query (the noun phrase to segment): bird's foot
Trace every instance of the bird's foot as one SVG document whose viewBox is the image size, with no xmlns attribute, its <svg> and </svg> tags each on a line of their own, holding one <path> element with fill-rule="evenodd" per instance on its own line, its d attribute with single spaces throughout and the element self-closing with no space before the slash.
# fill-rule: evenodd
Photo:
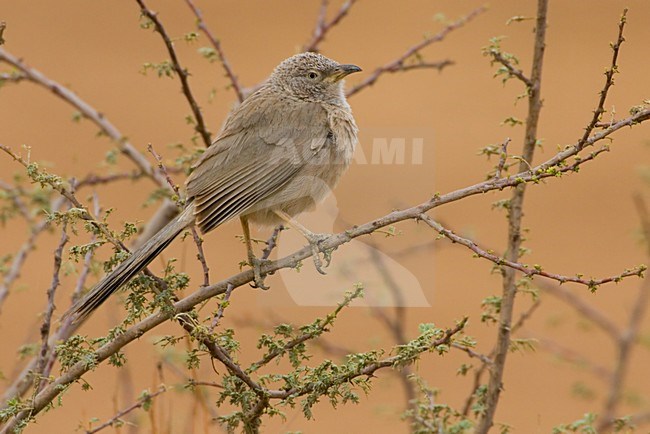
<svg viewBox="0 0 650 434">
<path fill-rule="evenodd" d="M 316 269 L 319 273 L 324 275 L 327 274 L 323 269 L 323 263 L 320 256 L 321 250 L 325 261 L 325 267 L 329 267 L 331 260 L 331 254 L 333 250 L 329 249 L 326 250 L 322 249 L 320 244 L 331 236 L 331 234 L 324 234 L 310 233 L 308 234 L 304 234 L 308 242 L 312 252 L 313 257 L 314 265 Z"/>
<path fill-rule="evenodd" d="M 266 275 L 261 272 L 261 267 L 271 261 L 267 259 L 259 259 L 253 256 L 248 259 L 249 264 L 252 268 L 254 273 L 254 281 L 250 285 L 254 288 L 265 290 L 270 288 L 264 284 L 264 280 Z"/>
</svg>

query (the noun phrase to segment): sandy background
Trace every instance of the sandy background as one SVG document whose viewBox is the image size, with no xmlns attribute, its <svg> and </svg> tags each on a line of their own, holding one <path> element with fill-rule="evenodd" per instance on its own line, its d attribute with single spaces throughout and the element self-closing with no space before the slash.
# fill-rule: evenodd
<svg viewBox="0 0 650 434">
<path fill-rule="evenodd" d="M 369 156 L 374 136 L 424 137 L 423 165 L 353 165 L 335 192 L 334 231 L 372 219 L 399 207 L 424 201 L 436 191 L 447 192 L 482 180 L 492 165 L 476 153 L 485 145 L 513 137 L 513 153 L 519 148 L 524 129 L 500 125 L 507 116 L 525 117 L 525 103 L 512 104 L 523 88 L 513 81 L 504 87 L 481 52 L 491 36 L 508 35 L 503 48 L 519 55 L 523 70 L 529 70 L 533 23 L 505 24 L 509 16 L 534 16 L 535 1 L 494 1 L 486 13 L 423 53 L 427 60 L 452 59 L 456 64 L 443 72 L 421 71 L 389 75 L 350 100 L 362 135 L 362 151 Z M 142 151 L 150 141 L 168 160 L 177 154 L 165 145 L 189 141 L 192 131 L 183 118 L 190 112 L 175 80 L 140 75 L 143 62 L 159 62 L 167 57 L 158 35 L 139 29 L 137 4 L 127 1 L 0 1 L 0 19 L 8 22 L 6 49 L 72 89 L 106 115 Z M 638 237 L 638 221 L 631 198 L 633 193 L 649 194 L 639 172 L 648 165 L 649 125 L 617 133 L 610 153 L 583 167 L 581 173 L 529 188 L 524 224 L 530 231 L 526 244 L 533 252 L 526 260 L 561 274 L 610 275 L 647 261 Z M 551 2 L 543 84 L 544 107 L 539 131 L 545 147 L 538 161 L 581 136 L 595 106 L 622 8 L 630 4 L 629 21 L 616 84 L 608 104 L 621 116 L 648 96 L 650 3 L 578 0 L 570 2 Z M 474 259 L 469 251 L 442 243 L 406 256 L 398 254 L 406 247 L 434 240 L 432 231 L 408 221 L 398 226 L 403 235 L 388 240 L 375 235 L 371 241 L 405 270 L 403 279 L 414 278 L 430 306 L 408 308 L 407 333 L 414 337 L 421 321 L 447 326 L 464 315 L 472 316 L 467 332 L 478 339 L 478 351 L 489 352 L 495 330 L 480 323 L 480 300 L 500 291 L 500 281 L 487 262 Z M 0 142 L 17 148 L 24 143 L 32 147 L 32 159 L 50 162 L 58 174 L 81 177 L 91 172 L 107 173 L 99 164 L 112 145 L 88 122 L 72 123 L 73 109 L 39 88 L 27 83 L 0 89 Z M 199 2 L 210 28 L 218 35 L 240 80 L 247 86 L 258 82 L 309 38 L 318 10 L 318 1 L 240 1 Z M 511 355 L 497 421 L 511 424 L 517 433 L 549 432 L 551 426 L 580 418 L 587 411 L 599 411 L 606 392 L 603 381 L 585 368 L 569 366 L 542 348 L 535 352 Z M 439 11 L 454 19 L 478 6 L 480 2 L 409 1 L 400 2 L 362 0 L 322 46 L 323 53 L 342 62 L 359 64 L 365 71 L 347 80 L 351 86 L 428 34 L 442 28 L 433 18 Z M 86 377 L 94 391 L 83 393 L 77 385 L 63 397 L 64 407 L 40 416 L 30 433 L 68 433 L 95 416 L 104 420 L 126 405 L 143 389 L 162 382 L 154 367 L 164 354 L 151 344 L 155 336 L 180 331 L 170 324 L 126 348 L 133 393 L 128 397 L 116 368 L 104 367 Z M 305 421 L 296 409 L 287 411 L 287 421 L 269 420 L 262 432 L 408 432 L 399 416 L 404 404 L 400 383 L 390 372 L 381 372 L 372 393 L 357 405 L 345 405 L 334 412 L 326 402 L 315 407 L 315 421 Z M 12 349 L 38 338 L 38 321 L 51 275 L 51 254 L 59 234 L 44 236 L 26 264 L 21 281 L 4 305 L 0 317 L 0 371 L 10 377 L 18 358 Z M 235 293 L 224 326 L 237 324 L 244 362 L 255 359 L 257 327 L 241 327 L 280 318 L 302 324 L 330 310 L 291 297 L 292 291 L 325 291 L 287 283 L 278 276 L 268 279 L 273 289 L 263 294 L 243 288 Z M 610 369 L 615 355 L 610 341 L 566 306 L 547 296 L 521 335 L 553 339 Z M 456 230 L 500 251 L 505 244 L 505 214 L 490 209 L 491 203 L 509 195 L 497 192 L 436 209 L 435 216 Z M 183 64 L 192 71 L 191 82 L 211 131 L 216 131 L 235 100 L 219 66 L 203 60 L 195 51 L 208 43 L 203 37 L 195 45 L 177 44 Z M 345 313 L 328 340 L 359 350 L 392 345 L 390 336 L 367 308 L 354 308 Z M 418 364 L 419 372 L 441 391 L 439 401 L 461 407 L 472 380 L 456 376 L 456 370 L 468 357 L 454 352 L 442 358 L 427 354 Z M 204 432 L 209 414 L 195 407 L 188 393 L 169 393 L 157 401 L 152 419 L 160 432 Z M 141 207 L 153 185 L 146 181 L 133 184 L 127 181 L 99 190 L 103 206 L 116 208 L 111 221 L 117 226 L 124 219 L 146 221 L 156 207 Z M 205 237 L 214 282 L 235 272 L 246 251 L 235 237 L 241 228 L 231 223 Z M 633 279 L 591 295 L 581 286 L 573 290 L 622 325 L 627 319 L 641 281 Z M 650 408 L 647 345 L 637 348 L 628 375 L 625 414 Z M 183 1 L 151 1 L 150 6 L 158 11 L 170 34 L 179 36 L 194 29 L 194 20 Z M 164 256 L 179 256 L 181 266 L 200 283 L 200 272 L 191 242 L 177 242 Z M 118 322 L 120 311 L 111 302 L 82 331 L 97 336 Z M 1 227 L 0 256 L 15 251 L 27 235 L 23 225 Z M 19 166 L 0 155 L 0 178 L 7 181 Z M 72 275 L 62 282 L 59 306 L 63 306 L 75 279 Z M 165 383 L 178 383 L 180 378 L 165 370 Z M 580 399 L 574 391 L 581 385 L 592 393 Z M 215 376 L 206 361 L 202 376 L 210 380 Z M 147 414 L 141 413 L 145 433 L 152 430 Z M 650 322 L 645 320 L 641 338 L 649 339 Z M 129 161 L 120 157 L 120 168 L 131 169 Z M 521 297 L 518 312 L 530 303 Z"/>
</svg>

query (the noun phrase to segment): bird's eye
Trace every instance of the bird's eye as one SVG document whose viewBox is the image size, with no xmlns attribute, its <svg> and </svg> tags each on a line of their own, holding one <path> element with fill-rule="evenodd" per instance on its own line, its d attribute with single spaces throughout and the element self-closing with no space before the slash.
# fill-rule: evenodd
<svg viewBox="0 0 650 434">
<path fill-rule="evenodd" d="M 318 78 L 318 74 L 316 72 L 312 71 L 311 70 L 308 74 L 308 77 L 313 80 L 317 78 Z"/>
</svg>

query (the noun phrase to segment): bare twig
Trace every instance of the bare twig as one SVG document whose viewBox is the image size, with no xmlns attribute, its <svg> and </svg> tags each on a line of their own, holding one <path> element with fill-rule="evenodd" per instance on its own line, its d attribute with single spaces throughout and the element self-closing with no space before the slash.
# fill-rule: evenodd
<svg viewBox="0 0 650 434">
<path fill-rule="evenodd" d="M 152 393 L 145 392 L 141 398 L 128 407 L 120 411 L 114 416 L 100 425 L 92 429 L 84 431 L 87 434 L 94 434 L 119 422 L 126 415 L 137 409 L 150 404 L 153 399 L 169 390 L 163 384 L 156 392 Z"/>
<path fill-rule="evenodd" d="M 482 363 L 489 366 L 493 363 L 491 359 L 487 356 L 483 354 L 477 352 L 471 348 L 457 343 L 452 343 L 452 347 L 467 353 L 470 357 L 479 359 Z"/>
<path fill-rule="evenodd" d="M 611 370 L 606 367 L 591 360 L 587 357 L 579 353 L 571 347 L 564 346 L 555 341 L 540 337 L 534 337 L 540 347 L 560 359 L 576 365 L 582 370 L 586 369 L 590 371 L 598 380 L 611 381 L 613 374 Z"/>
<path fill-rule="evenodd" d="M 322 0 L 316 26 L 315 26 L 311 40 L 302 47 L 302 51 L 318 52 L 320 44 L 325 38 L 328 32 L 333 28 L 340 23 L 343 18 L 348 14 L 350 9 L 356 2 L 356 0 L 347 0 L 339 9 L 331 20 L 327 22 L 326 17 L 328 5 L 328 0 Z"/>
<path fill-rule="evenodd" d="M 193 225 L 191 228 L 193 239 L 197 248 L 197 258 L 201 264 L 203 272 L 204 281 L 203 282 L 203 286 L 209 286 L 210 282 L 209 271 L 209 267 L 206 260 L 203 248 L 203 239 L 198 233 L 195 227 Z"/>
<path fill-rule="evenodd" d="M 480 367 L 475 370 L 471 392 L 467 397 L 461 414 L 466 417 L 468 416 L 476 397 L 475 393 L 481 384 L 483 375 L 487 369 L 490 369 L 492 364 L 494 363 L 493 358 L 495 356 L 497 348 L 496 345 L 487 356 L 483 355 L 483 357 L 478 357 L 482 363 Z M 513 334 L 523 327 L 524 323 L 531 317 L 533 313 L 540 305 L 540 301 L 536 300 L 528 309 L 521 314 L 517 322 L 512 326 L 511 334 Z"/>
<path fill-rule="evenodd" d="M 239 102 L 243 101 L 245 96 L 242 87 L 239 82 L 237 77 L 234 73 L 226 56 L 221 45 L 221 42 L 214 36 L 207 26 L 203 18 L 201 11 L 197 8 L 192 0 L 186 0 L 186 2 L 194 14 L 197 20 L 197 26 L 206 36 L 214 48 L 221 64 L 230 82 L 232 88 L 235 92 Z"/>
<path fill-rule="evenodd" d="M 614 74 L 618 72 L 618 66 L 617 64 L 619 52 L 621 45 L 624 41 L 623 33 L 626 22 L 626 16 L 628 9 L 624 9 L 619 21 L 619 27 L 618 36 L 616 42 L 611 45 L 612 51 L 612 59 L 609 67 L 605 73 L 606 79 L 604 87 L 600 92 L 600 98 L 597 107 L 594 112 L 593 116 L 578 144 L 580 146 L 586 143 L 592 132 L 600 120 L 603 113 L 605 112 L 604 107 L 609 91 L 614 82 L 613 78 Z"/>
<path fill-rule="evenodd" d="M 0 60 L 10 64 L 24 74 L 28 80 L 41 86 L 49 90 L 55 95 L 74 107 L 84 116 L 89 119 L 99 127 L 101 131 L 117 143 L 119 150 L 133 162 L 141 171 L 145 173 L 157 183 L 161 188 L 168 188 L 161 174 L 152 167 L 144 155 L 137 150 L 128 140 L 105 116 L 90 105 L 69 89 L 55 81 L 50 79 L 37 70 L 26 65 L 23 61 L 0 48 Z"/>
<path fill-rule="evenodd" d="M 147 147 L 148 153 L 149 151 L 156 160 L 158 168 L 164 176 L 167 183 L 174 192 L 179 200 L 180 198 L 180 193 L 178 185 L 174 183 L 169 174 L 165 165 L 163 164 L 162 157 L 156 152 L 151 143 L 149 143 Z"/>
<path fill-rule="evenodd" d="M 136 0 L 141 10 L 142 14 L 154 24 L 155 29 L 160 35 L 165 45 L 171 60 L 173 67 L 181 82 L 182 91 L 189 104 L 196 122 L 195 130 L 201 136 L 205 146 L 209 147 L 212 142 L 211 135 L 204 122 L 202 113 L 192 93 L 188 80 L 189 72 L 181 66 L 172 41 L 161 22 L 158 18 L 157 13 L 148 8 L 145 4 L 143 0 Z"/>
<path fill-rule="evenodd" d="M 642 322 L 647 310 L 650 299 L 650 280 L 646 278 L 641 286 L 637 297 L 633 305 L 633 309 L 630 315 L 627 328 L 620 336 L 618 340 L 617 357 L 613 375 L 611 378 L 608 394 L 604 407 L 601 413 L 602 417 L 601 419 L 600 430 L 603 430 L 615 419 L 617 410 L 622 396 L 627 372 L 629 368 L 629 363 L 630 355 L 640 330 Z M 650 246 L 650 215 L 646 205 L 641 196 L 637 195 L 635 198 L 635 202 L 643 230 L 646 244 Z M 624 21 L 625 15 L 623 13 L 622 22 Z M 619 35 L 619 42 L 623 36 Z M 648 253 L 650 256 L 650 247 L 648 248 Z"/>
<path fill-rule="evenodd" d="M 265 260 L 269 258 L 274 248 L 276 247 L 278 238 L 281 232 L 286 228 L 281 224 L 275 227 L 272 234 L 266 242 L 266 247 L 262 251 L 262 260 Z"/>
<path fill-rule="evenodd" d="M 84 187 L 101 185 L 110 184 L 116 181 L 125 180 L 136 180 L 141 178 L 147 175 L 141 171 L 133 171 L 131 172 L 127 172 L 111 174 L 102 176 L 90 173 L 83 178 L 77 181 L 77 189 Z"/>
<path fill-rule="evenodd" d="M 228 285 L 222 299 L 219 303 L 219 306 L 213 318 L 209 331 L 212 333 L 219 323 L 224 314 L 225 309 L 229 304 L 230 297 L 234 289 L 234 285 Z"/>
<path fill-rule="evenodd" d="M 15 186 L 4 182 L 0 180 L 0 189 L 4 190 L 10 198 L 11 200 L 23 219 L 31 226 L 34 226 L 35 223 L 34 218 L 31 213 L 27 206 L 21 197 L 25 193 L 23 189 L 19 186 Z"/>
<path fill-rule="evenodd" d="M 61 238 L 57 247 L 54 253 L 54 270 L 51 285 L 47 291 L 47 302 L 44 316 L 40 330 L 41 336 L 41 347 L 36 365 L 36 391 L 42 389 L 41 378 L 46 366 L 48 353 L 50 351 L 49 342 L 52 316 L 55 308 L 54 299 L 55 293 L 60 283 L 60 272 L 62 260 L 62 255 L 63 249 L 68 240 L 68 236 L 66 231 L 67 227 L 64 222 L 61 232 Z"/>
<path fill-rule="evenodd" d="M 642 266 L 629 270 L 627 270 L 617 275 L 599 279 L 587 279 L 577 276 L 567 276 L 546 272 L 541 267 L 537 266 L 532 267 L 523 263 L 511 261 L 481 248 L 474 242 L 468 239 L 460 237 L 450 230 L 445 228 L 426 214 L 422 214 L 420 218 L 437 232 L 453 242 L 460 244 L 468 248 L 478 256 L 486 259 L 499 266 L 504 266 L 520 272 L 529 277 L 537 275 L 563 283 L 570 282 L 581 284 L 587 286 L 593 291 L 600 285 L 612 282 L 618 282 L 624 278 L 634 276 L 641 277 L 647 268 Z"/>
<path fill-rule="evenodd" d="M 507 356 L 510 348 L 511 328 L 515 297 L 517 290 L 514 268 L 502 268 L 503 280 L 503 288 L 499 318 L 496 349 L 493 359 L 494 363 L 490 368 L 490 378 L 485 398 L 485 410 L 481 415 L 477 428 L 477 434 L 487 434 L 493 424 L 493 420 L 498 404 L 501 391 L 503 387 L 502 380 Z M 547 16 L 548 0 L 538 0 L 533 59 L 530 82 L 527 86 L 528 90 L 528 111 L 523 153 L 519 167 L 519 171 L 525 171 L 532 163 L 537 140 L 537 130 L 541 107 L 541 86 L 542 68 L 545 48 L 546 22 Z M 508 241 L 505 259 L 512 263 L 518 262 L 521 243 L 521 224 L 523 213 L 523 204 L 526 185 L 522 184 L 513 190 L 508 216 Z"/>
<path fill-rule="evenodd" d="M 508 156 L 507 151 L 508 146 L 512 140 L 508 137 L 504 141 L 501 146 L 501 150 L 498 164 L 495 170 L 494 178 L 497 179 L 501 177 Z"/>
<path fill-rule="evenodd" d="M 434 43 L 442 41 L 451 32 L 461 27 L 486 10 L 486 7 L 479 7 L 467 15 L 448 25 L 435 35 L 427 37 L 422 41 L 412 46 L 394 60 L 389 62 L 384 65 L 379 67 L 368 77 L 360 83 L 348 90 L 346 95 L 349 97 L 357 93 L 365 88 L 374 84 L 380 77 L 386 73 L 401 71 L 408 66 L 407 61 L 418 54 L 421 50 Z M 437 68 L 441 69 L 451 64 L 448 60 L 447 61 L 439 62 Z"/>
<path fill-rule="evenodd" d="M 0 284 L 0 310 L 9 293 L 12 285 L 20 275 L 21 269 L 29 254 L 34 248 L 39 235 L 49 227 L 49 222 L 47 218 L 42 218 L 39 223 L 33 225 L 30 231 L 30 235 L 20 248 L 14 257 L 11 266 Z M 53 201 L 52 210 L 55 212 L 59 210 L 66 200 L 61 198 Z"/>
<path fill-rule="evenodd" d="M 524 83 L 527 87 L 531 87 L 533 85 L 532 80 L 525 76 L 522 70 L 515 67 L 510 60 L 505 57 L 500 51 L 496 50 L 490 50 L 490 54 L 495 61 L 503 65 L 507 70 L 510 75 L 515 77 Z"/>
</svg>

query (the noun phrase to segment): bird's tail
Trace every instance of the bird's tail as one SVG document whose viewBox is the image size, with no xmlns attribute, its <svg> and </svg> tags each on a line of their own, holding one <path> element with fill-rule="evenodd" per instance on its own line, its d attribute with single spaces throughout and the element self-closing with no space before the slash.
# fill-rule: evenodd
<svg viewBox="0 0 650 434">
<path fill-rule="evenodd" d="M 194 221 L 194 204 L 189 204 L 181 213 L 141 246 L 131 253 L 131 255 L 109 274 L 102 279 L 91 291 L 74 305 L 66 315 L 71 315 L 73 323 L 81 323 L 96 309 L 116 291 L 155 259 L 173 240 L 180 232 Z"/>
</svg>

